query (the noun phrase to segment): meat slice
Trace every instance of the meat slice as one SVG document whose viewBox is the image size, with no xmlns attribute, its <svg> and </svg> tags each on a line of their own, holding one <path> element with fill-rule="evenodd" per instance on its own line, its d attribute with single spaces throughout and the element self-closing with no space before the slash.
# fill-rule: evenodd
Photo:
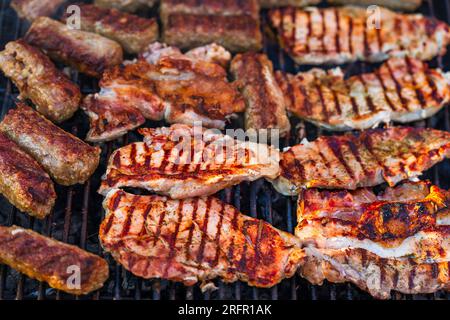
<svg viewBox="0 0 450 320">
<path fill-rule="evenodd" d="M 12 141 L 2 133 L 0 133 L 0 193 L 4 195 L 11 203 L 21 211 L 25 212 L 37 218 L 42 219 L 51 213 L 56 200 L 56 195 L 53 183 L 50 178 L 36 161 L 23 151 Z"/>
<path fill-rule="evenodd" d="M 392 58 L 388 60 L 372 73 L 359 74 L 344 80 L 344 75 L 340 68 L 327 71 L 320 69 L 314 69 L 294 75 L 277 72 L 277 79 L 283 91 L 288 110 L 297 116 L 329 130 L 337 130 L 366 129 L 376 126 L 380 123 L 394 121 L 405 123 L 427 118 L 432 116 L 450 101 L 449 74 L 443 72 L 439 69 L 432 69 L 418 59 L 407 58 Z"/>
<path fill-rule="evenodd" d="M 35 20 L 25 36 L 25 40 L 32 45 L 39 47 L 53 59 L 63 62 L 90 76 L 96 77 L 100 77 L 104 70 L 110 67 L 120 64 L 123 59 L 123 52 L 121 46 L 116 42 L 94 33 L 87 32 L 71 28 L 64 24 L 46 17 L 41 17 Z"/>
<path fill-rule="evenodd" d="M 140 125 L 140 119 L 126 123 L 107 120 L 110 114 L 120 113 L 122 119 L 137 119 L 136 114 L 140 114 L 147 119 L 154 120 L 165 120 L 170 123 L 182 123 L 191 125 L 200 120 L 204 126 L 223 129 L 228 118 L 232 117 L 235 113 L 245 111 L 245 103 L 237 88 L 226 79 L 226 70 L 216 62 L 224 65 L 230 56 L 228 52 L 216 45 L 211 45 L 204 48 L 198 48 L 183 55 L 178 49 L 155 43 L 144 52 L 138 60 L 127 63 L 123 66 L 113 68 L 105 72 L 100 83 L 101 91 L 94 96 L 88 96 L 83 104 L 91 119 L 91 131 L 87 139 L 91 141 L 109 140 L 116 137 L 120 133 L 125 133 L 124 129 L 133 128 Z M 112 111 L 109 106 L 115 106 Z M 106 118 L 107 125 L 103 126 Z"/>
<path fill-rule="evenodd" d="M 111 190 L 103 203 L 107 216 L 100 226 L 100 240 L 103 248 L 128 270 L 137 276 L 145 278 L 158 278 L 181 282 L 185 285 L 193 285 L 200 281 L 204 287 L 208 281 L 219 278 L 226 282 L 245 281 L 251 286 L 262 287 L 270 287 L 293 275 L 304 258 L 303 251 L 297 245 L 297 239 L 293 236 L 276 229 L 266 222 L 245 216 L 235 208 L 212 197 L 204 198 L 193 198 L 185 200 L 171 200 L 158 196 L 139 196 L 126 193 L 120 190 Z"/>
<path fill-rule="evenodd" d="M 171 45 L 184 49 L 188 49 L 209 44 L 215 42 L 234 52 L 243 52 L 251 50 L 258 51 L 262 46 L 262 34 L 260 30 L 259 13 L 259 5 L 257 0 L 243 1 L 234 0 L 220 1 L 187 1 L 169 0 L 167 1 L 162 1 L 160 13 L 163 24 L 163 37 L 165 42 Z"/>
<path fill-rule="evenodd" d="M 279 137 L 285 137 L 290 131 L 290 123 L 286 111 L 286 107 L 283 98 L 283 93 L 278 85 L 273 72 L 273 66 L 271 62 L 265 54 L 247 53 L 237 55 L 232 61 L 230 69 L 239 86 L 242 93 L 246 100 L 245 125 L 246 130 L 253 129 L 261 132 L 270 129 L 278 130 Z"/>
<path fill-rule="evenodd" d="M 20 18 L 24 18 L 29 21 L 33 21 L 39 17 L 44 16 L 50 16 L 54 14 L 60 5 L 62 5 L 66 0 L 11 0 L 11 7 L 16 11 Z"/>
<path fill-rule="evenodd" d="M 145 141 L 131 144 L 115 151 L 111 156 L 106 173 L 99 192 L 105 195 L 113 188 L 128 187 L 135 187 L 142 188 L 166 195 L 174 199 L 183 199 L 196 196 L 211 195 L 222 189 L 238 184 L 244 181 L 252 181 L 262 178 L 276 178 L 279 173 L 279 151 L 266 145 L 236 140 L 230 136 L 197 127 L 191 127 L 184 125 L 174 125 L 170 128 L 148 129 L 139 130 L 145 137 Z"/>
<path fill-rule="evenodd" d="M 350 189 L 373 186 L 386 182 L 392 187 L 403 180 L 416 177 L 437 163 L 450 156 L 450 133 L 432 129 L 404 127 L 395 127 L 393 128 L 368 130 L 357 134 L 348 134 L 341 136 L 323 136 L 313 142 L 305 142 L 299 145 L 292 147 L 282 154 L 280 165 L 282 175 L 273 183 L 277 190 L 285 195 L 294 195 L 300 193 L 302 188 Z"/>
<path fill-rule="evenodd" d="M 94 0 L 94 4 L 100 7 L 105 8 L 114 8 L 122 11 L 131 12 L 136 12 L 140 10 L 144 10 L 153 7 L 158 0 Z"/>
<path fill-rule="evenodd" d="M 281 45 L 298 64 L 341 64 L 358 60 L 373 62 L 383 61 L 391 57 L 401 57 L 408 56 L 422 60 L 429 60 L 438 55 L 443 55 L 450 40 L 450 29 L 446 23 L 417 14 L 411 15 L 396 13 L 380 7 L 375 11 L 360 7 L 346 6 L 340 7 L 295 9 L 291 7 L 271 10 L 269 14 L 272 25 L 277 30 Z"/>
<path fill-rule="evenodd" d="M 287 7 L 286 6 L 298 7 L 301 7 L 313 5 L 320 3 L 320 0 L 259 0 L 259 2 L 262 8 Z"/>
<path fill-rule="evenodd" d="M 54 122 L 61 122 L 71 118 L 78 109 L 81 99 L 81 92 L 77 85 L 70 81 L 64 73 L 58 70 L 47 56 L 38 49 L 28 44 L 22 40 L 7 43 L 5 50 L 0 53 L 0 67 L 6 76 L 10 78 L 18 88 L 20 92 L 19 98 L 24 100 L 29 98 L 36 106 L 36 110 Z"/>
<path fill-rule="evenodd" d="M 87 294 L 101 288 L 109 275 L 109 270 L 107 262 L 103 259 L 93 254 L 87 252 L 77 247 L 60 242 L 50 238 L 45 237 L 31 230 L 24 229 L 16 226 L 10 227 L 0 226 L 0 262 L 6 264 L 31 278 L 46 282 L 53 288 L 64 291 L 71 294 L 80 295 Z"/>
<path fill-rule="evenodd" d="M 97 147 L 90 146 L 71 134 L 66 132 L 43 117 L 31 108 L 24 104 L 19 103 L 15 109 L 11 109 L 0 124 L 0 130 L 16 143 L 24 150 L 36 159 L 57 183 L 67 186 L 77 184 L 84 184 L 94 172 L 99 164 L 101 149 Z"/>
<path fill-rule="evenodd" d="M 371 5 L 377 5 L 397 10 L 413 11 L 419 8 L 423 1 L 421 0 L 328 0 L 328 3 L 335 5 L 359 5 L 367 7 Z"/>
<path fill-rule="evenodd" d="M 388 188 L 378 195 L 371 189 L 361 189 L 354 191 L 320 191 L 315 189 L 305 190 L 299 199 L 298 220 L 296 235 L 306 248 L 307 262 L 301 267 L 301 274 L 316 285 L 326 279 L 333 282 L 342 282 L 349 281 L 368 291 L 377 298 L 389 298 L 392 289 L 405 293 L 430 293 L 442 289 L 450 289 L 448 264 L 450 260 L 450 235 L 449 217 L 450 193 L 426 182 L 407 182 L 394 188 Z"/>
<path fill-rule="evenodd" d="M 144 50 L 146 46 L 158 39 L 159 35 L 158 24 L 156 19 L 147 19 L 120 11 L 116 9 L 107 9 L 88 4 L 79 3 L 75 4 L 80 8 L 81 16 L 81 29 L 85 31 L 97 33 L 103 36 L 118 42 L 123 47 L 125 51 L 131 54 L 137 54 Z M 70 15 L 66 15 L 63 19 L 65 22 Z"/>
</svg>

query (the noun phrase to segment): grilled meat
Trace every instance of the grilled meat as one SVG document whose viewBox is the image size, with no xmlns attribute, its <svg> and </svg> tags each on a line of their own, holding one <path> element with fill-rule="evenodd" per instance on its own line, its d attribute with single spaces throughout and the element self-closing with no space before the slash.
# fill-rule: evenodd
<svg viewBox="0 0 450 320">
<path fill-rule="evenodd" d="M 450 133 L 431 129 L 403 127 L 394 128 L 367 130 L 356 135 L 350 134 L 339 136 L 323 136 L 312 142 L 305 142 L 291 148 L 282 154 L 282 159 L 280 163 L 281 175 L 273 184 L 279 192 L 288 195 L 296 195 L 304 188 L 355 189 L 359 187 L 375 186 L 386 181 L 391 187 L 405 179 L 417 177 L 423 172 L 450 155 Z"/>
<path fill-rule="evenodd" d="M 0 53 L 0 67 L 7 77 L 11 78 L 15 85 L 19 88 L 20 94 L 19 98 L 24 100 L 29 99 L 35 104 L 38 111 L 49 119 L 55 122 L 61 122 L 71 118 L 78 109 L 81 99 L 81 93 L 77 85 L 70 81 L 64 73 L 58 70 L 46 55 L 41 52 L 38 48 L 33 47 L 21 40 L 17 40 L 7 44 L 5 50 Z"/>
<path fill-rule="evenodd" d="M 214 61 L 224 62 L 230 55 L 214 46 L 210 46 L 206 49 L 197 49 L 184 55 L 177 49 L 154 44 L 136 61 L 109 70 L 104 74 L 100 83 L 101 91 L 94 96 L 88 96 L 83 104 L 83 108 L 89 115 L 91 119 L 91 130 L 87 138 L 88 141 L 96 141 L 109 140 L 115 138 L 129 128 L 135 128 L 141 124 L 141 119 L 135 115 L 141 113 L 143 117 L 153 120 L 165 120 L 170 123 L 179 123 L 192 124 L 197 121 L 201 121 L 204 126 L 223 129 L 227 118 L 238 112 L 244 111 L 245 104 L 238 90 L 226 80 L 226 70 Z M 122 120 L 110 121 L 109 117 L 119 113 Z M 204 58 L 212 62 L 197 59 Z M 125 122 L 128 117 L 132 122 Z"/>
<path fill-rule="evenodd" d="M 234 52 L 243 52 L 251 50 L 258 51 L 262 46 L 262 34 L 260 30 L 259 13 L 259 6 L 257 0 L 243 1 L 238 0 L 218 1 L 188 1 L 171 0 L 167 1 L 162 1 L 161 10 L 161 17 L 163 24 L 163 33 L 164 41 L 169 44 L 184 49 L 188 49 L 208 44 L 215 42 Z"/>
<path fill-rule="evenodd" d="M 389 298 L 392 289 L 405 293 L 429 293 L 442 289 L 450 290 L 450 282 L 448 266 L 450 259 L 450 227 L 448 223 L 450 216 L 448 208 L 450 201 L 450 193 L 423 182 L 413 183 L 409 182 L 394 188 L 388 188 L 379 196 L 369 189 L 360 189 L 356 191 L 320 191 L 313 189 L 305 190 L 299 200 L 298 219 L 299 223 L 296 230 L 296 235 L 304 245 L 308 256 L 307 261 L 301 268 L 301 274 L 316 285 L 326 279 L 333 282 L 342 282 L 349 281 L 368 291 L 377 298 Z"/>
<path fill-rule="evenodd" d="M 123 11 L 132 12 L 136 12 L 140 10 L 153 7 L 158 0 L 94 0 L 94 4 L 100 7 L 105 8 L 114 8 Z"/>
<path fill-rule="evenodd" d="M 382 61 L 392 57 L 399 57 L 410 56 L 422 60 L 428 60 L 437 55 L 443 55 L 450 40 L 450 30 L 448 24 L 420 15 L 411 15 L 399 14 L 382 8 L 368 16 L 365 8 L 348 6 L 344 7 L 319 9 L 315 8 L 300 9 L 290 8 L 275 9 L 270 12 L 270 19 L 274 27 L 278 31 L 281 45 L 298 64 L 340 64 L 360 60 L 374 62 Z M 379 24 L 375 23 L 379 17 Z"/>
<path fill-rule="evenodd" d="M 169 196 L 173 199 L 182 199 L 198 196 L 211 195 L 222 189 L 238 184 L 244 181 L 253 181 L 264 177 L 273 179 L 279 175 L 279 151 L 264 144 L 236 140 L 229 136 L 212 131 L 184 125 L 174 125 L 170 128 L 148 129 L 139 130 L 145 137 L 144 143 L 140 142 L 134 143 L 119 149 L 111 155 L 106 173 L 99 192 L 105 195 L 113 188 L 128 187 L 140 187 Z"/>
<path fill-rule="evenodd" d="M 11 203 L 21 211 L 25 212 L 37 218 L 42 219 L 51 213 L 56 199 L 56 195 L 53 183 L 50 178 L 35 160 L 23 151 L 13 142 L 2 133 L 0 133 L 0 193 L 4 195 Z"/>
<path fill-rule="evenodd" d="M 266 8 L 283 7 L 287 6 L 298 7 L 302 7 L 311 5 L 315 5 L 321 2 L 319 1 L 321 0 L 259 0 L 259 2 L 262 8 Z"/>
<path fill-rule="evenodd" d="M 328 4 L 339 5 L 359 5 L 367 7 L 371 5 L 377 5 L 397 10 L 413 11 L 420 7 L 423 1 L 421 0 L 328 0 Z"/>
<path fill-rule="evenodd" d="M 78 183 L 82 184 L 93 174 L 99 163 L 101 149 L 97 147 L 92 147 L 80 140 L 76 137 L 66 132 L 47 120 L 25 104 L 19 103 L 16 109 L 11 109 L 0 124 L 0 130 L 21 147 L 25 151 L 35 158 L 57 183 L 64 185 L 73 185 Z"/>
<path fill-rule="evenodd" d="M 247 130 L 252 129 L 259 130 L 278 129 L 281 137 L 285 136 L 290 130 L 290 123 L 286 113 L 286 107 L 283 98 L 283 93 L 278 85 L 273 73 L 273 65 L 266 55 L 253 53 L 238 54 L 233 60 L 231 64 L 231 72 L 236 80 L 246 100 L 247 108 L 245 114 L 245 126 Z"/>
<path fill-rule="evenodd" d="M 158 25 L 156 19 L 147 19 L 134 15 L 122 12 L 115 9 L 106 9 L 95 6 L 95 5 L 79 3 L 78 5 L 81 11 L 81 29 L 85 31 L 98 33 L 103 36 L 116 41 L 121 44 L 125 51 L 131 54 L 137 54 L 144 50 L 146 46 L 158 39 L 159 34 Z M 62 19 L 66 21 L 68 17 L 67 15 Z"/>
<path fill-rule="evenodd" d="M 293 275 L 304 258 L 303 252 L 297 245 L 297 239 L 293 236 L 278 230 L 267 223 L 241 214 L 237 209 L 212 197 L 183 200 L 171 200 L 158 196 L 136 196 L 120 190 L 111 190 L 104 202 L 106 217 L 100 228 L 100 238 L 103 248 L 128 270 L 137 276 L 145 278 L 161 278 L 181 282 L 187 285 L 193 285 L 199 282 L 205 283 L 215 278 L 221 278 L 224 282 L 244 281 L 253 286 L 262 287 L 270 287 Z"/>
<path fill-rule="evenodd" d="M 61 5 L 66 1 L 64 0 L 11 0 L 11 6 L 17 13 L 20 18 L 24 18 L 29 21 L 33 21 L 37 18 L 41 16 L 51 16 L 58 8 Z"/>
<path fill-rule="evenodd" d="M 328 72 L 320 69 L 314 69 L 294 75 L 277 72 L 277 79 L 283 91 L 288 110 L 297 116 L 329 130 L 367 129 L 375 126 L 382 122 L 396 121 L 403 123 L 415 121 L 432 116 L 450 101 L 450 89 L 449 84 L 450 74 L 445 74 L 439 69 L 431 69 L 422 61 L 410 58 L 391 58 L 373 73 L 362 74 L 345 79 L 340 68 L 334 69 Z"/>
<path fill-rule="evenodd" d="M 87 252 L 77 247 L 60 242 L 50 238 L 45 237 L 33 231 L 21 228 L 16 226 L 10 227 L 0 226 L 0 262 L 6 264 L 31 278 L 46 282 L 53 288 L 77 295 L 87 294 L 102 287 L 109 275 L 109 270 L 107 262 L 103 259 L 93 254 Z M 79 276 L 79 286 L 74 277 Z"/>
<path fill-rule="evenodd" d="M 120 64 L 123 59 L 123 52 L 121 47 L 118 43 L 97 34 L 69 28 L 69 27 L 62 23 L 45 17 L 40 17 L 34 22 L 25 36 L 25 40 L 32 45 L 39 47 L 52 58 L 63 62 L 77 69 L 81 72 L 94 77 L 100 77 L 104 70 L 110 67 Z"/>
</svg>

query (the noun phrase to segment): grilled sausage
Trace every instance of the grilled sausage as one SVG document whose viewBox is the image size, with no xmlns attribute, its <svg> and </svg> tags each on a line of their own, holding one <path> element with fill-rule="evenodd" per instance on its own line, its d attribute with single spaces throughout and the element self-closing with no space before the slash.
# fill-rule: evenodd
<svg viewBox="0 0 450 320">
<path fill-rule="evenodd" d="M 0 125 L 0 129 L 23 149 L 37 160 L 57 183 L 64 185 L 71 185 L 79 183 L 84 183 L 94 172 L 99 164 L 100 148 L 93 147 L 85 143 L 74 136 L 66 132 L 47 120 L 25 104 L 19 103 L 16 109 L 10 110 Z"/>
<path fill-rule="evenodd" d="M 103 36 L 116 41 L 121 44 L 125 51 L 131 54 L 136 54 L 142 51 L 151 43 L 157 40 L 159 35 L 158 26 L 156 19 L 147 19 L 119 11 L 116 9 L 107 9 L 98 7 L 94 5 L 79 3 L 78 5 L 81 11 L 81 29 L 85 31 L 97 33 Z M 62 20 L 66 21 L 69 16 L 65 15 Z"/>
<path fill-rule="evenodd" d="M 157 1 L 158 0 L 94 0 L 94 4 L 100 7 L 105 8 L 114 8 L 123 11 L 131 12 L 135 12 L 141 9 L 150 8 L 148 7 L 153 7 Z"/>
<path fill-rule="evenodd" d="M 47 56 L 38 49 L 28 44 L 22 40 L 17 40 L 6 45 L 6 49 L 0 53 L 0 67 L 7 77 L 9 77 L 19 89 L 21 99 L 30 99 L 36 106 L 36 110 L 52 121 L 57 122 L 61 122 L 71 118 L 78 109 L 81 98 L 81 93 L 77 85 L 70 81 L 64 73 L 58 70 Z"/>
<path fill-rule="evenodd" d="M 33 21 L 37 18 L 41 16 L 50 16 L 57 10 L 59 6 L 63 4 L 67 0 L 11 0 L 11 6 L 17 13 L 20 18 L 24 18 L 29 21 Z"/>
<path fill-rule="evenodd" d="M 16 207 L 20 210 L 40 219 L 42 219 L 50 214 L 56 199 L 56 195 L 53 183 L 48 175 L 34 159 L 22 150 L 4 134 L 0 132 L 0 192 Z"/>
<path fill-rule="evenodd" d="M 109 67 L 120 64 L 123 59 L 123 52 L 121 46 L 116 42 L 94 33 L 71 29 L 64 24 L 46 17 L 39 17 L 32 25 L 25 37 L 27 42 L 42 49 L 52 58 L 63 62 L 90 76 L 100 77 L 104 70 Z"/>
<path fill-rule="evenodd" d="M 108 263 L 103 259 L 93 254 L 87 252 L 75 246 L 66 244 L 41 235 L 33 231 L 21 228 L 16 226 L 8 227 L 0 226 L 0 262 L 6 264 L 32 278 L 46 282 L 53 288 L 77 295 L 87 294 L 102 287 L 109 275 Z M 77 283 L 76 276 L 79 276 L 79 283 Z"/>
</svg>

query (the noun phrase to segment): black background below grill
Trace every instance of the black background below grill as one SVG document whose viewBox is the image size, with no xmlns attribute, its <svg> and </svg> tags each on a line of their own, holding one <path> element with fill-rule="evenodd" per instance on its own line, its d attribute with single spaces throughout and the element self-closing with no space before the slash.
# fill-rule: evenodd
<svg viewBox="0 0 450 320">
<path fill-rule="evenodd" d="M 340 299 L 371 299 L 370 295 L 349 284 L 334 284 L 326 283 L 322 286 L 313 286 L 298 276 L 288 279 L 271 289 L 263 289 L 251 288 L 243 283 L 225 284 L 220 281 L 215 282 L 219 289 L 211 293 L 202 293 L 198 286 L 189 288 L 168 281 L 144 280 L 135 277 L 114 262 L 109 255 L 105 255 L 110 267 L 111 274 L 103 289 L 87 296 L 75 297 L 55 290 L 42 283 L 28 278 L 5 266 L 0 265 L 0 299 L 129 299 L 197 299 L 201 300 L 216 299 L 291 299 L 295 300 Z M 139 139 L 135 133 L 131 133 L 125 137 L 113 142 L 101 145 L 103 151 L 101 164 L 93 177 L 84 185 L 65 187 L 57 186 L 58 201 L 52 215 L 43 221 L 36 220 L 18 211 L 0 196 L 0 225 L 14 224 L 33 229 L 41 233 L 65 242 L 76 245 L 103 256 L 98 239 L 98 228 L 104 214 L 101 205 L 102 197 L 96 193 L 101 176 L 105 169 L 106 160 L 111 152 L 120 146 Z M 244 213 L 266 220 L 282 230 L 293 232 L 296 221 L 295 215 L 296 205 L 295 200 L 278 194 L 267 182 L 259 181 L 251 184 L 247 183 L 220 192 L 219 197 L 225 201 L 234 205 Z M 19 20 L 9 5 L 10 0 L 2 0 L 0 11 L 0 48 L 4 47 L 6 43 L 21 37 L 29 27 L 28 22 Z M 280 50 L 269 27 L 264 12 L 262 16 L 264 33 L 264 52 L 268 54 L 277 69 L 294 73 L 308 68 L 297 66 Z M 285 141 L 284 145 L 292 145 L 300 142 L 303 138 L 314 139 L 318 136 L 332 134 L 291 117 L 293 128 L 290 138 Z M 13 105 L 18 93 L 16 88 L 4 77 L 0 75 L 0 120 Z M 450 0 L 425 1 L 420 10 L 423 14 L 450 22 Z M 447 160 L 425 173 L 424 178 L 432 180 L 436 184 L 444 188 L 450 188 L 450 161 Z M 87 131 L 87 118 L 79 111 L 74 118 L 63 124 L 63 128 L 83 138 Z M 449 131 L 449 116 L 447 107 L 431 119 L 414 123 L 415 126 L 427 126 Z M 79 84 L 83 94 L 99 91 L 96 81 L 67 68 L 73 80 Z M 411 296 L 397 293 L 392 293 L 392 299 L 450 299 L 450 293 L 438 292 L 433 294 Z M 347 75 L 368 71 L 375 66 L 361 63 L 342 66 Z M 432 60 L 431 66 L 440 67 L 445 71 L 450 71 L 450 53 L 445 56 Z M 149 10 L 144 16 L 157 16 L 157 10 Z M 241 119 L 229 125 L 233 127 L 242 127 Z M 159 126 L 164 123 L 147 122 L 146 126 Z"/>
</svg>

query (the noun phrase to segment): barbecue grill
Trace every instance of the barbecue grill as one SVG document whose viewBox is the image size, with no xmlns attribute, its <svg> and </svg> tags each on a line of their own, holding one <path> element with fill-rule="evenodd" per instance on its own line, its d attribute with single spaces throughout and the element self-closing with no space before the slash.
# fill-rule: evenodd
<svg viewBox="0 0 450 320">
<path fill-rule="evenodd" d="M 107 254 L 111 274 L 103 289 L 87 296 L 79 297 L 77 299 L 122 299 L 126 300 L 139 299 L 179 299 L 194 300 L 227 299 L 233 300 L 250 299 L 334 300 L 338 299 L 353 300 L 371 299 L 370 295 L 349 284 L 336 284 L 326 283 L 322 286 L 313 286 L 298 276 L 284 281 L 276 287 L 269 289 L 252 288 L 242 283 L 226 284 L 216 280 L 218 291 L 202 293 L 199 286 L 189 287 L 167 281 L 140 279 L 127 272 Z M 98 240 L 98 227 L 104 215 L 102 208 L 102 197 L 95 192 L 99 186 L 101 176 L 105 171 L 106 161 L 112 151 L 126 144 L 141 139 L 136 133 L 131 133 L 119 140 L 100 145 L 103 151 L 101 164 L 96 173 L 86 184 L 72 187 L 57 186 L 58 201 L 53 213 L 43 221 L 36 220 L 18 211 L 4 199 L 0 198 L 0 225 L 15 225 L 33 229 L 40 233 L 68 243 L 77 245 L 91 252 L 104 256 Z M 292 233 L 296 223 L 296 199 L 279 195 L 267 182 L 259 181 L 253 183 L 246 183 L 220 192 L 219 197 L 224 201 L 232 204 L 247 215 L 264 219 L 278 228 Z M 76 297 L 55 290 L 42 283 L 28 278 L 5 266 L 0 265 L 0 299 L 52 300 L 75 299 Z M 6 43 L 22 36 L 29 27 L 29 23 L 19 19 L 9 5 L 10 0 L 1 0 L 0 15 L 0 48 L 4 47 Z M 292 61 L 280 48 L 268 25 L 265 12 L 263 13 L 264 43 L 264 52 L 269 55 L 276 69 L 294 73 L 308 68 L 296 66 Z M 321 135 L 328 135 L 333 132 L 324 131 L 297 119 L 291 118 L 293 126 L 291 135 L 282 142 L 282 146 L 298 144 L 303 138 L 314 139 Z M 425 1 L 420 10 L 423 14 L 450 22 L 450 0 L 440 1 Z M 435 184 L 446 189 L 450 188 L 450 161 L 446 160 L 425 173 L 423 178 L 432 180 Z M 10 81 L 1 76 L 0 81 L 0 118 L 13 106 L 18 93 Z M 415 126 L 426 126 L 450 131 L 449 109 L 447 107 L 432 118 L 414 123 Z M 64 129 L 84 138 L 88 129 L 88 119 L 79 111 L 75 117 L 63 125 Z M 83 94 L 99 91 L 96 81 L 66 67 L 74 81 L 78 83 Z M 438 292 L 434 294 L 420 295 L 405 295 L 397 293 L 392 293 L 392 299 L 450 299 L 450 293 Z M 347 75 L 368 71 L 374 66 L 362 63 L 354 63 L 343 67 Z M 432 67 L 439 67 L 446 71 L 450 70 L 450 53 L 431 62 Z M 242 119 L 232 122 L 229 127 L 243 127 Z M 164 123 L 148 121 L 145 125 L 155 127 Z M 157 10 L 150 10 L 147 15 L 157 15 Z"/>
</svg>

